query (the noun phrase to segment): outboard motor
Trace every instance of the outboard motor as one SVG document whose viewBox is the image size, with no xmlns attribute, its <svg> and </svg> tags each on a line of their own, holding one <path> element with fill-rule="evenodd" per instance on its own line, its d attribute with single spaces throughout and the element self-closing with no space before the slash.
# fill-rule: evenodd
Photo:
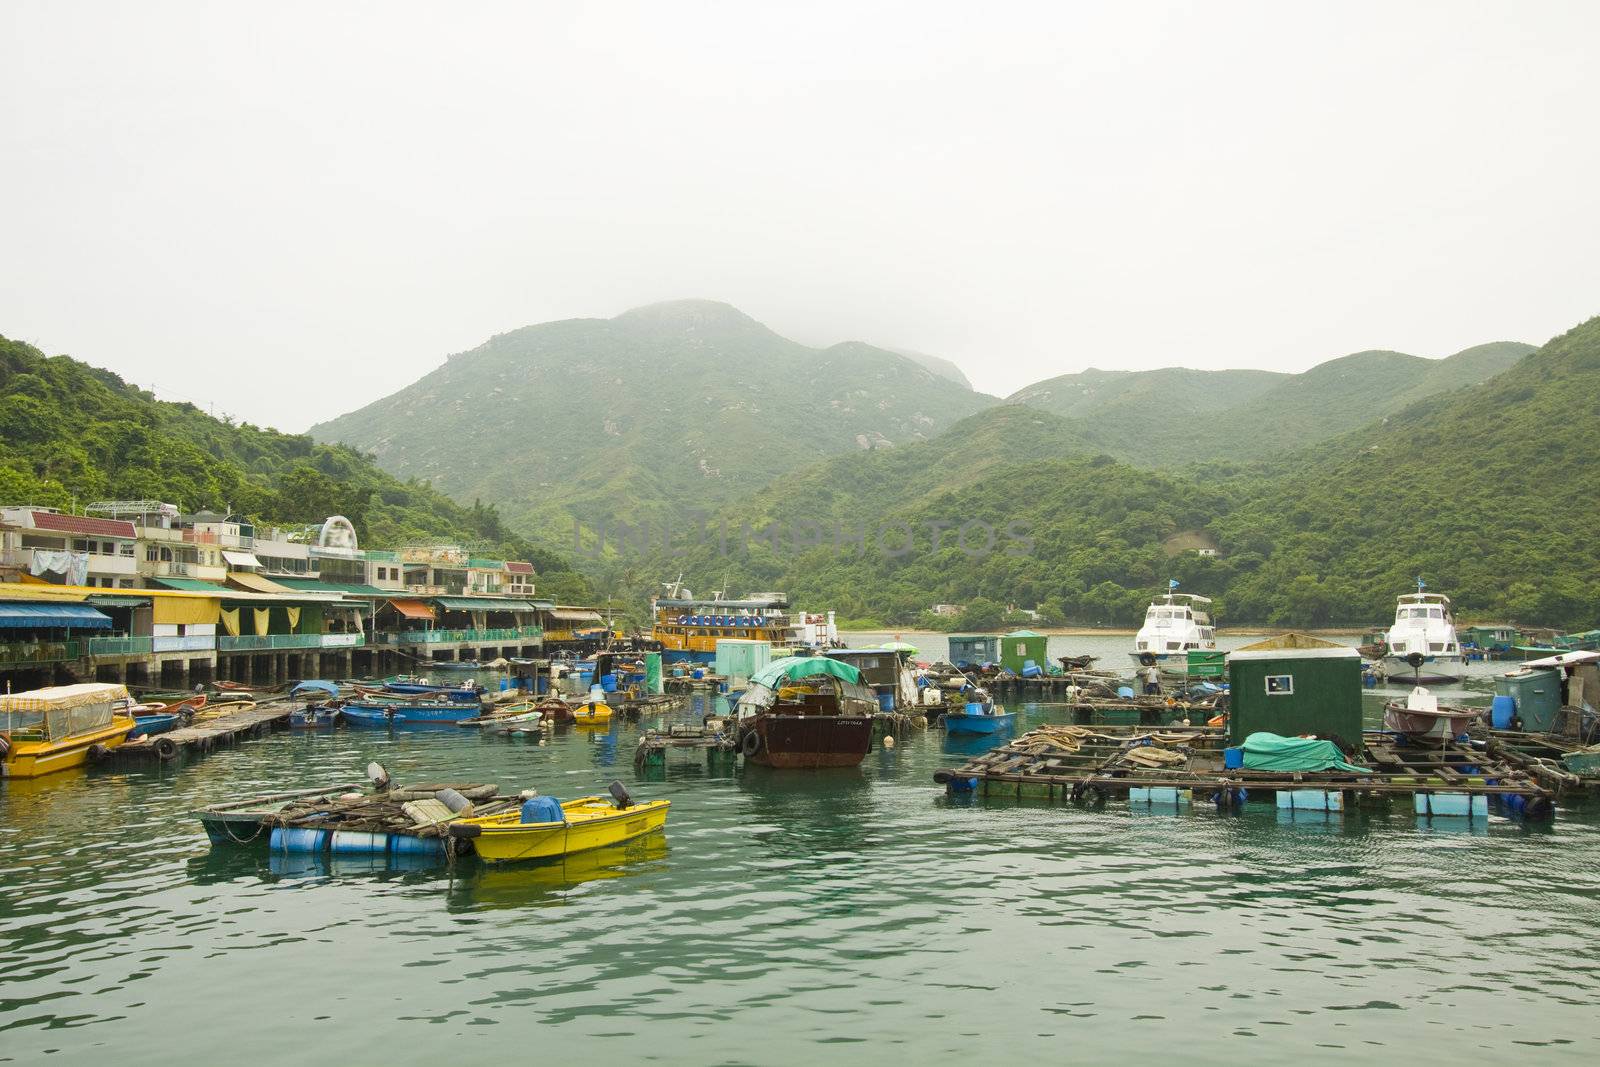
<svg viewBox="0 0 1600 1067">
<path fill-rule="evenodd" d="M 623 810 L 634 805 L 634 799 L 620 780 L 613 780 L 608 789 L 618 808 Z"/>
</svg>

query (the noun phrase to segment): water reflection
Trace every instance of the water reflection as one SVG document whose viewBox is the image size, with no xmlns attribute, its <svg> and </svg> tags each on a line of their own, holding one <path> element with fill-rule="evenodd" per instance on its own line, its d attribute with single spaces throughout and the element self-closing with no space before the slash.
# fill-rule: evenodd
<svg viewBox="0 0 1600 1067">
<path fill-rule="evenodd" d="M 655 833 L 628 843 L 578 853 L 558 860 L 515 864 L 488 864 L 474 860 L 459 861 L 451 877 L 448 895 L 448 910 L 506 909 L 566 904 L 565 894 L 589 882 L 638 877 L 660 869 L 669 852 L 668 837 L 662 833 Z"/>
</svg>

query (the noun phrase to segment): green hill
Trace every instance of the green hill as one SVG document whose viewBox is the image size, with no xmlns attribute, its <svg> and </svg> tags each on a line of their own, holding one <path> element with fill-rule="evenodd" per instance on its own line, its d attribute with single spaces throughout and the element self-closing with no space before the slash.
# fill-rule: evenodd
<svg viewBox="0 0 1600 1067">
<path fill-rule="evenodd" d="M 639 308 L 608 320 L 582 319 L 546 323 L 513 331 L 457 356 L 406 389 L 311 430 L 317 440 L 345 442 L 372 454 L 384 468 L 404 477 L 420 478 L 457 498 L 493 500 L 519 528 L 571 540 L 574 516 L 589 525 L 606 519 L 661 521 L 691 508 L 715 506 L 757 490 L 779 476 L 835 454 L 903 446 L 931 436 L 993 401 L 902 356 L 857 342 L 816 350 L 783 338 L 728 305 L 707 301 L 680 301 Z"/>
<path fill-rule="evenodd" d="M 1426 397 L 1475 384 L 1504 370 L 1534 348 L 1512 341 L 1477 346 L 1440 361 L 1388 351 L 1363 352 L 1328 361 L 1298 375 L 1246 370 L 1205 371 L 1177 368 L 1137 372 L 1091 370 L 1043 381 L 1006 399 L 1081 420 L 1084 436 L 1092 446 L 1131 463 L 1165 469 L 1184 469 L 1204 462 L 1265 460 L 1351 431 Z"/>
<path fill-rule="evenodd" d="M 1149 472 L 1089 453 L 1078 421 L 1035 417 L 1029 408 L 1013 405 L 976 415 L 924 444 L 894 454 L 845 456 L 798 474 L 720 517 L 731 538 L 628 563 L 633 574 L 650 578 L 683 569 L 691 584 L 737 589 L 782 588 L 806 604 L 832 606 L 851 618 L 911 625 L 932 602 L 991 601 L 1045 607 L 1048 620 L 1133 624 L 1150 596 L 1176 577 L 1186 590 L 1215 596 L 1227 622 L 1297 626 L 1363 623 L 1385 618 L 1418 573 L 1472 614 L 1569 627 L 1590 627 L 1597 619 L 1588 584 L 1600 561 L 1583 519 L 1600 486 L 1600 471 L 1586 460 L 1600 424 L 1600 322 L 1598 318 L 1555 340 L 1487 382 L 1437 395 L 1377 418 L 1369 425 L 1282 457 L 1270 467 L 1213 466 L 1181 474 Z M 1408 359 L 1378 355 L 1335 361 L 1324 396 L 1358 381 L 1418 386 Z M 1000 533 L 993 551 L 980 555 L 962 550 L 947 532 L 939 552 L 932 548 L 935 526 L 955 531 L 962 523 L 982 523 Z M 908 527 L 917 539 L 911 552 L 885 553 L 878 533 L 897 549 Z M 1219 547 L 1215 559 L 1174 548 L 1207 540 Z M 864 548 L 833 530 L 872 527 Z M 1503 348 L 1464 356 L 1494 364 L 1508 354 Z"/>
<path fill-rule="evenodd" d="M 480 545 L 489 553 L 534 561 L 551 592 L 582 597 L 588 589 L 560 554 L 538 548 L 508 530 L 494 507 L 460 505 L 425 484 L 399 481 L 350 448 L 315 443 L 310 437 L 221 421 L 191 405 L 161 402 L 113 374 L 62 356 L 48 357 L 28 344 L 0 338 L 0 503 L 68 507 L 105 499 L 160 499 L 191 509 L 228 509 L 262 523 L 286 525 L 317 522 L 334 513 L 350 518 L 364 541 L 377 547 L 443 539 Z"/>
</svg>

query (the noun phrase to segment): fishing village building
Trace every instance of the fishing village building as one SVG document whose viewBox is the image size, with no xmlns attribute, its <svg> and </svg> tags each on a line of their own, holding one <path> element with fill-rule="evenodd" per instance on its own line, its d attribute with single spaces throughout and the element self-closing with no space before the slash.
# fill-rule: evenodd
<svg viewBox="0 0 1600 1067">
<path fill-rule="evenodd" d="M 309 677 L 349 677 L 425 669 L 429 662 L 542 657 L 552 647 L 602 636 L 606 628 L 599 611 L 538 598 L 533 564 L 477 557 L 454 545 L 362 549 L 352 524 L 337 515 L 308 530 L 259 529 L 235 517 L 204 511 L 185 516 L 177 506 L 155 500 L 92 504 L 85 516 L 32 507 L 0 507 L 0 679 L 12 690 L 77 680 L 183 687 L 215 679 L 260 682 Z"/>
</svg>

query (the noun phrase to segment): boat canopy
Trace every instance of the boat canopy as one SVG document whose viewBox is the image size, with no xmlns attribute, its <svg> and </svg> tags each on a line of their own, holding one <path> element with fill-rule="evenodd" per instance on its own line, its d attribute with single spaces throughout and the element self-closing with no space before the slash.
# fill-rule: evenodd
<svg viewBox="0 0 1600 1067">
<path fill-rule="evenodd" d="M 839 660 L 822 657 L 798 657 L 792 656 L 774 660 L 750 678 L 751 685 L 775 688 L 784 680 L 793 680 L 822 675 L 831 676 L 852 684 L 859 684 L 861 680 L 861 671 L 853 665 Z"/>
<path fill-rule="evenodd" d="M 79 683 L 16 693 L 0 695 L 0 712 L 43 711 L 67 710 L 88 705 L 109 704 L 129 698 L 125 685 L 109 683 Z"/>
<path fill-rule="evenodd" d="M 112 627 L 112 619 L 95 608 L 82 604 L 31 602 L 29 603 L 0 603 L 0 628 L 13 629 L 44 629 L 63 628 L 86 629 L 106 629 Z"/>
<path fill-rule="evenodd" d="M 290 695 L 295 695 L 304 692 L 322 692 L 334 697 L 339 696 L 339 688 L 334 682 L 320 680 L 304 680 L 299 683 L 290 691 Z"/>
<path fill-rule="evenodd" d="M 896 640 L 883 643 L 880 647 L 883 650 L 912 654 L 916 654 L 919 650 L 917 647 L 901 640 Z"/>
</svg>

